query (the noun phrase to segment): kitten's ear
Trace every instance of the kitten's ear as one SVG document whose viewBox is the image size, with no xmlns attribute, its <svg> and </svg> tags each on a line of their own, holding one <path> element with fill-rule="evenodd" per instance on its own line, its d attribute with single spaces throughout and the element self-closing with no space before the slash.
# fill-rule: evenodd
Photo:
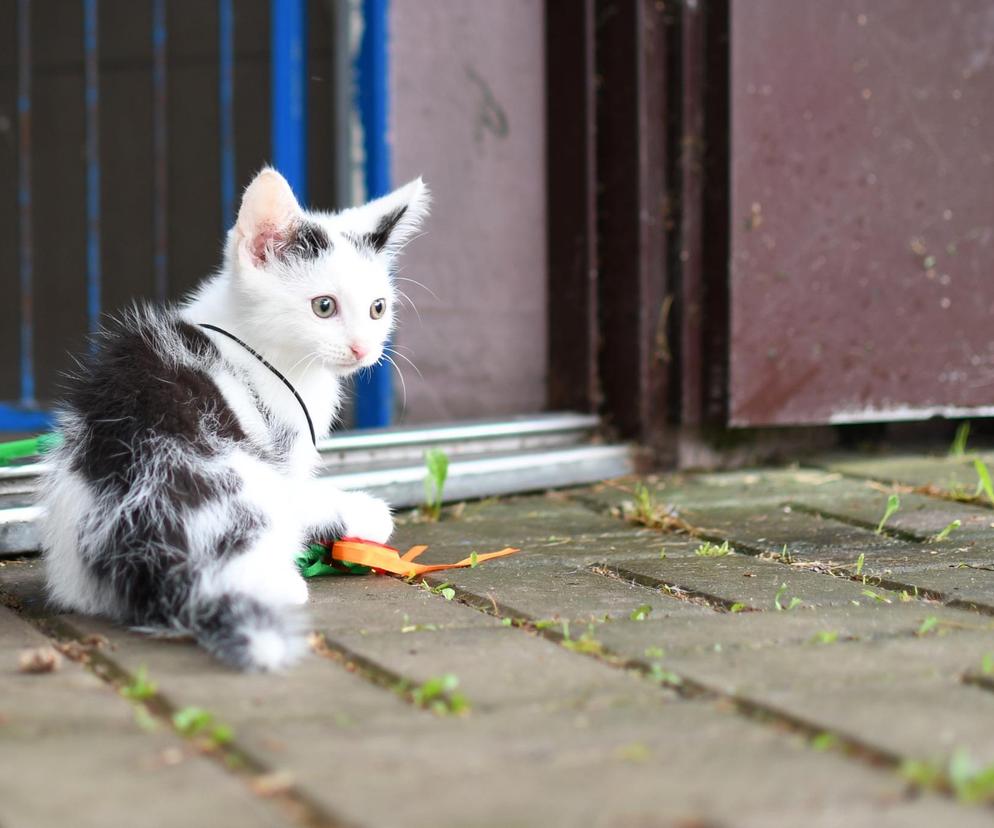
<svg viewBox="0 0 994 828">
<path fill-rule="evenodd" d="M 288 183 L 282 175 L 272 168 L 267 168 L 259 172 L 244 192 L 235 228 L 238 239 L 238 256 L 257 268 L 263 266 L 268 258 L 285 247 L 291 240 L 299 224 L 302 211 Z"/>
<path fill-rule="evenodd" d="M 427 185 L 419 177 L 388 194 L 361 206 L 344 210 L 336 217 L 342 232 L 359 240 L 360 244 L 378 253 L 396 254 L 419 228 L 429 209 L 430 195 Z"/>
</svg>

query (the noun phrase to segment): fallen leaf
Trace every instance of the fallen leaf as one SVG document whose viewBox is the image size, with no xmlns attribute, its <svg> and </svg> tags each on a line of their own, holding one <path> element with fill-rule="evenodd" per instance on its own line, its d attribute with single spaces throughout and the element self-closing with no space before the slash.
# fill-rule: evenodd
<svg viewBox="0 0 994 828">
<path fill-rule="evenodd" d="M 273 771 L 273 772 L 262 774 L 255 777 L 251 780 L 250 785 L 254 793 L 263 797 L 269 797 L 278 795 L 286 792 L 293 786 L 293 776 L 287 771 Z"/>
<path fill-rule="evenodd" d="M 53 647 L 45 646 L 21 651 L 19 658 L 19 671 L 23 673 L 39 674 L 53 672 L 60 668 L 62 660 L 61 655 Z"/>
</svg>

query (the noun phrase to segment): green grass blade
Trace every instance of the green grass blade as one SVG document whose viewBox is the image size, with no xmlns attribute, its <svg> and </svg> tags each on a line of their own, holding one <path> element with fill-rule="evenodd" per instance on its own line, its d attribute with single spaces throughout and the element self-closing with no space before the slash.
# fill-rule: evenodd
<svg viewBox="0 0 994 828">
<path fill-rule="evenodd" d="M 970 430 L 970 421 L 964 421 L 958 427 L 949 450 L 949 456 L 954 457 L 963 457 L 966 451 L 967 442 Z"/>
</svg>

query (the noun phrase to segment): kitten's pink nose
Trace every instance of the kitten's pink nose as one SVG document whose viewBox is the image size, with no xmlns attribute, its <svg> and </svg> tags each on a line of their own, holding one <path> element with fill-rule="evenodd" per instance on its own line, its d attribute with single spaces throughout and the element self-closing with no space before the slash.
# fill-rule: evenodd
<svg viewBox="0 0 994 828">
<path fill-rule="evenodd" d="M 357 360 L 361 360 L 368 352 L 360 343 L 354 343 L 349 347 L 353 355 Z"/>
</svg>

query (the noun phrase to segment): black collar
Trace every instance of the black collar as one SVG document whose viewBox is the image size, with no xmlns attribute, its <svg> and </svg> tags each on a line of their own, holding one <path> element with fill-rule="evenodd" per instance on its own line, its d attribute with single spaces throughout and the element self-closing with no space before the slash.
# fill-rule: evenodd
<svg viewBox="0 0 994 828">
<path fill-rule="evenodd" d="M 222 334 L 240 345 L 257 359 L 277 377 L 281 380 L 294 396 L 299 404 L 307 421 L 312 443 L 316 447 L 316 437 L 312 421 L 308 410 L 302 398 L 289 380 L 277 369 L 256 351 L 243 341 L 231 333 L 215 325 L 204 323 L 199 323 L 200 327 Z"/>
</svg>

